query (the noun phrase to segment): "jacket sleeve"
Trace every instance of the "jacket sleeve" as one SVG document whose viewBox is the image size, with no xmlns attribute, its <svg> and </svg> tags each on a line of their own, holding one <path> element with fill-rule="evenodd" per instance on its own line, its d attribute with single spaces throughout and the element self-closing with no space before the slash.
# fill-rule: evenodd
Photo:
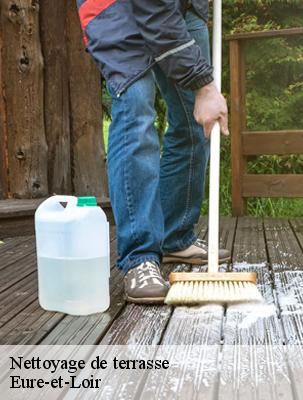
<svg viewBox="0 0 303 400">
<path fill-rule="evenodd" d="M 209 83 L 214 79 L 212 75 L 213 69 L 202 55 L 200 48 L 191 37 L 187 30 L 184 18 L 178 7 L 178 1 L 174 0 L 131 0 L 134 13 L 138 27 L 148 47 L 159 66 L 168 77 L 174 80 L 181 86 L 186 89 L 196 90 Z"/>
</svg>

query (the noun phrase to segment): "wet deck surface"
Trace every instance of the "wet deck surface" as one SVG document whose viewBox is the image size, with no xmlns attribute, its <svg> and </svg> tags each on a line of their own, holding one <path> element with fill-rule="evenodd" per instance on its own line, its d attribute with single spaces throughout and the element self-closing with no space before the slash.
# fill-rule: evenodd
<svg viewBox="0 0 303 400">
<path fill-rule="evenodd" d="M 37 280 L 34 236 L 4 239 L 0 246 L 0 344 L 124 344 L 219 345 L 207 346 L 201 357 L 205 358 L 207 365 L 207 383 L 203 390 L 203 399 L 245 398 L 250 399 L 303 399 L 300 383 L 303 378 L 303 263 L 303 219 L 258 219 L 246 217 L 244 218 L 221 218 L 221 245 L 232 250 L 232 263 L 222 267 L 235 270 L 257 270 L 259 288 L 267 303 L 261 306 L 235 305 L 226 308 L 219 305 L 209 305 L 191 308 L 162 306 L 145 306 L 126 304 L 124 300 L 122 275 L 114 265 L 116 241 L 114 228 L 111 229 L 111 252 L 112 256 L 111 287 L 111 306 L 106 313 L 85 317 L 73 317 L 59 313 L 47 312 L 40 308 L 37 299 Z M 206 238 L 206 221 L 202 218 L 197 228 L 200 238 Z M 190 266 L 164 265 L 163 270 L 166 275 L 173 269 L 189 269 Z M 202 371 L 190 379 L 199 378 L 203 387 Z M 144 385 L 143 392 L 148 390 L 142 398 L 149 398 L 148 385 Z M 156 384 L 164 388 L 167 377 L 163 376 L 163 381 Z M 245 351 L 242 345 L 249 345 L 249 351 Z M 152 374 L 148 379 L 152 381 Z"/>
</svg>

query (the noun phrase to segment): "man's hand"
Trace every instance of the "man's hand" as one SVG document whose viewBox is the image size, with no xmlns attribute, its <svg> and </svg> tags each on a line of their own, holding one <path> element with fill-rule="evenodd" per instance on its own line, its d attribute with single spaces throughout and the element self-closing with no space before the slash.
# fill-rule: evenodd
<svg viewBox="0 0 303 400">
<path fill-rule="evenodd" d="M 206 137 L 210 137 L 212 129 L 216 122 L 218 122 L 220 126 L 221 132 L 225 135 L 229 135 L 228 126 L 228 111 L 226 101 L 222 95 L 217 89 L 214 83 L 212 82 L 207 85 L 196 91 L 195 105 L 194 110 L 194 116 L 196 120 L 199 124 L 203 126 L 205 135 Z"/>
</svg>

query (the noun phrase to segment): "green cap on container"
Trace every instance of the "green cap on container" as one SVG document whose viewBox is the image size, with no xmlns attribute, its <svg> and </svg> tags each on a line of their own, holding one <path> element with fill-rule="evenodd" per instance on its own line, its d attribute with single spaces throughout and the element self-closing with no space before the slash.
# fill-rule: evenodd
<svg viewBox="0 0 303 400">
<path fill-rule="evenodd" d="M 81 207 L 86 206 L 97 206 L 97 201 L 96 197 L 92 196 L 89 196 L 85 197 L 78 197 L 78 199 L 77 206 Z"/>
</svg>

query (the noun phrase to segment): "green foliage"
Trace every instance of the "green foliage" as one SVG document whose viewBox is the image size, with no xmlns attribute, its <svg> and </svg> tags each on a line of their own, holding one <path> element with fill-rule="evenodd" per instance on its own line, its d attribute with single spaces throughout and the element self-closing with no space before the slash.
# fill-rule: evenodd
<svg viewBox="0 0 303 400">
<path fill-rule="evenodd" d="M 265 130 L 303 129 L 303 46 L 302 37 L 281 38 L 248 41 L 246 47 L 246 120 L 248 130 Z M 262 1 L 258 0 L 241 1 L 225 0 L 223 4 L 223 28 L 224 34 L 286 28 L 303 26 L 303 3 L 299 0 Z M 303 199 L 249 199 L 248 204 L 248 211 L 251 215 L 260 216 L 285 216 L 302 216 L 303 206 Z M 250 159 L 248 166 L 248 172 L 257 174 L 276 173 L 303 173 L 303 156 L 291 156 L 283 157 L 267 155 Z M 223 140 L 221 151 L 221 186 L 220 207 L 222 215 L 229 215 L 231 211 L 231 192 L 230 181 L 231 177 L 230 164 L 230 140 Z M 223 92 L 229 101 L 229 69 L 228 42 L 224 40 L 223 49 Z M 207 202 L 205 202 L 202 212 L 207 213 Z"/>
</svg>

